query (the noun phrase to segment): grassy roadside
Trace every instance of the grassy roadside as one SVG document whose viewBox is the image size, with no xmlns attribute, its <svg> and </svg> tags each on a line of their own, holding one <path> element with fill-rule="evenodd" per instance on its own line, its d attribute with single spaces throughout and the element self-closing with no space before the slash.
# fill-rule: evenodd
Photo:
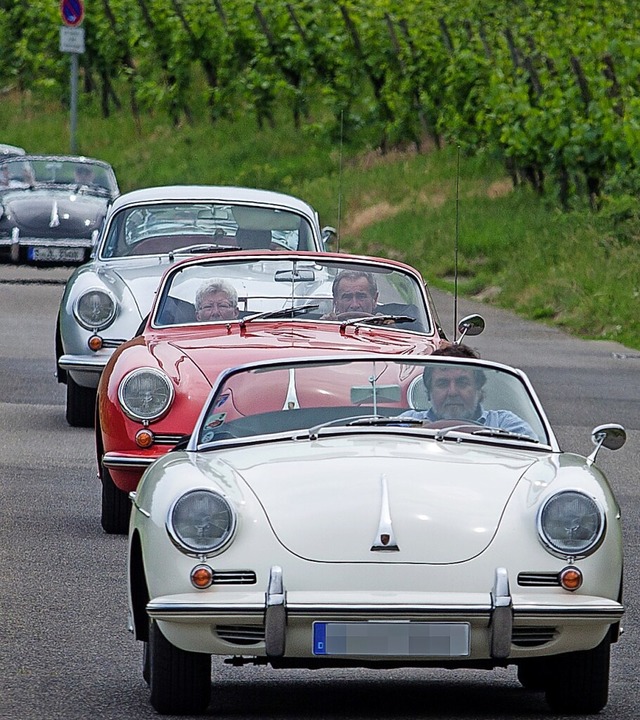
<svg viewBox="0 0 640 720">
<path fill-rule="evenodd" d="M 525 188 L 514 190 L 501 165 L 493 157 L 459 157 L 455 148 L 418 154 L 409 151 L 380 155 L 357 146 L 345 146 L 319 133 L 312 123 L 296 133 L 287 119 L 272 129 L 258 130 L 251 115 L 212 126 L 206 120 L 174 129 L 165 119 L 147 115 L 137 127 L 129 115 L 118 114 L 104 120 L 91 108 L 80 108 L 77 137 L 80 152 L 113 163 L 123 191 L 145 186 L 178 183 L 247 185 L 284 191 L 303 197 L 316 207 L 323 223 L 340 227 L 342 250 L 394 257 L 417 267 L 434 287 L 452 290 L 457 226 L 459 287 L 461 294 L 513 310 L 524 317 L 550 323 L 585 338 L 614 340 L 640 350 L 640 218 L 634 205 L 626 206 L 622 199 L 606 202 L 597 216 L 584 207 L 564 214 Z M 54 104 L 4 94 L 0 103 L 0 141 L 24 146 L 30 152 L 69 153 L 69 115 Z"/>
</svg>

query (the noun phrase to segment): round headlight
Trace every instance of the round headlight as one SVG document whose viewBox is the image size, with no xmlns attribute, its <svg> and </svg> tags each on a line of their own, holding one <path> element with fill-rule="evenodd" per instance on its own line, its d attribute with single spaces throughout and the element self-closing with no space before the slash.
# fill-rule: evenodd
<svg viewBox="0 0 640 720">
<path fill-rule="evenodd" d="M 150 422 L 158 419 L 164 415 L 172 404 L 174 397 L 174 388 L 168 377 L 161 371 L 151 368 L 140 368 L 129 373 L 122 381 L 119 387 L 118 394 L 119 401 L 124 412 L 133 420 Z"/>
<path fill-rule="evenodd" d="M 103 290 L 97 289 L 91 289 L 82 294 L 76 301 L 74 309 L 74 314 L 79 323 L 85 328 L 91 330 L 98 330 L 103 329 L 111 324 L 115 318 L 116 314 L 116 303 L 110 294 Z"/>
<path fill-rule="evenodd" d="M 174 502 L 169 512 L 167 528 L 175 544 L 186 554 L 198 556 L 216 553 L 223 549 L 231 540 L 236 526 L 236 515 L 230 504 L 220 494 L 204 489 L 195 489 L 184 494 Z"/>
<path fill-rule="evenodd" d="M 603 511 L 595 500 L 582 492 L 572 490 L 559 492 L 548 499 L 540 509 L 538 519 L 538 527 L 540 538 L 550 552 L 561 557 L 583 557 L 594 551 L 599 545 L 603 537 L 605 528 L 605 517 Z"/>
</svg>

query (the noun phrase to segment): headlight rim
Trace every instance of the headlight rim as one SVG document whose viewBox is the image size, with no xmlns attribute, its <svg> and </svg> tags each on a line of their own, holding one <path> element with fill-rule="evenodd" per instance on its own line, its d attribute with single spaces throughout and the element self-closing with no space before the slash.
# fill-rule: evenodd
<svg viewBox="0 0 640 720">
<path fill-rule="evenodd" d="M 586 558 L 598 550 L 606 537 L 607 525 L 606 513 L 602 505 L 595 496 L 580 488 L 563 488 L 546 497 L 537 510 L 536 524 L 539 540 L 547 552 L 556 557 L 568 560 L 576 560 Z M 558 548 L 550 539 L 543 526 L 543 514 L 549 503 L 561 496 L 559 495 L 574 494 L 581 495 L 593 504 L 599 516 L 599 529 L 594 539 L 586 546 L 577 552 Z"/>
<path fill-rule="evenodd" d="M 144 366 L 130 371 L 120 380 L 118 388 L 118 401 L 121 408 L 125 415 L 132 420 L 142 423 L 146 425 L 156 422 L 166 416 L 173 404 L 175 397 L 175 387 L 167 375 L 161 370 L 157 368 Z M 149 373 L 161 378 L 169 390 L 169 395 L 167 403 L 163 409 L 153 415 L 143 416 L 131 410 L 124 398 L 124 391 L 128 383 L 132 378 L 142 373 Z"/>
<path fill-rule="evenodd" d="M 199 486 L 190 488 L 179 494 L 171 503 L 166 516 L 165 527 L 169 537 L 174 546 L 186 556 L 204 560 L 217 556 L 225 551 L 234 540 L 238 525 L 238 515 L 234 506 L 221 491 L 209 487 Z M 196 549 L 181 539 L 174 526 L 173 519 L 174 511 L 178 503 L 187 496 L 196 493 L 204 493 L 219 497 L 227 507 L 231 521 L 226 537 L 221 543 L 210 549 Z"/>
<path fill-rule="evenodd" d="M 80 326 L 89 331 L 94 332 L 102 331 L 111 325 L 116 319 L 118 312 L 118 304 L 116 299 L 112 292 L 103 286 L 92 286 L 83 290 L 74 300 L 72 310 L 73 316 Z M 80 302 L 90 293 L 100 293 L 106 296 L 111 303 L 112 309 L 107 319 L 98 324 L 94 323 L 88 323 L 81 315 L 79 311 Z"/>
</svg>

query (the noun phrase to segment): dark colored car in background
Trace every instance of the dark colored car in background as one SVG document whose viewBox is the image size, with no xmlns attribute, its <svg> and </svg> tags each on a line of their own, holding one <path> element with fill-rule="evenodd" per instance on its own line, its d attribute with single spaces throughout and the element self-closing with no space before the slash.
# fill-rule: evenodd
<svg viewBox="0 0 640 720">
<path fill-rule="evenodd" d="M 18 264 L 45 265 L 80 265 L 89 259 L 109 205 L 120 193 L 114 170 L 108 163 L 90 158 L 76 156 L 26 155 L 0 156 L 0 261 Z"/>
</svg>

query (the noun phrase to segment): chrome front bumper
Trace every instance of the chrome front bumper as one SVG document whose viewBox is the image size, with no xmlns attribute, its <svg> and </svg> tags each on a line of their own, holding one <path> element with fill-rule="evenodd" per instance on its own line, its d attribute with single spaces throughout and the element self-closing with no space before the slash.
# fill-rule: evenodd
<svg viewBox="0 0 640 720">
<path fill-rule="evenodd" d="M 238 650 L 228 646 L 223 654 L 248 654 L 263 655 L 272 660 L 294 656 L 287 651 L 288 641 L 297 629 L 310 627 L 314 621 L 405 621 L 470 623 L 483 637 L 486 659 L 497 664 L 508 663 L 513 653 L 513 625 L 541 624 L 571 625 L 574 637 L 595 638 L 593 646 L 599 642 L 609 626 L 619 621 L 625 611 L 621 604 L 606 598 L 570 595 L 567 604 L 545 599 L 516 602 L 510 593 L 508 573 L 504 568 L 496 568 L 492 590 L 484 595 L 475 595 L 462 602 L 397 603 L 380 601 L 348 603 L 308 602 L 305 593 L 287 593 L 281 567 L 272 566 L 266 593 L 244 592 L 226 602 L 198 602 L 193 594 L 159 597 L 149 602 L 146 607 L 148 615 L 154 620 L 165 623 L 169 641 L 184 648 L 207 653 L 203 648 L 188 647 L 190 642 L 196 640 L 203 627 L 226 623 L 261 623 L 264 627 L 264 648 Z M 571 647 L 563 651 L 587 648 Z M 517 652 L 519 658 L 528 656 Z"/>
<path fill-rule="evenodd" d="M 67 372 L 71 371 L 86 372 L 94 373 L 100 375 L 104 369 L 108 361 L 110 356 L 98 356 L 78 355 L 64 354 L 59 358 L 58 363 L 59 368 Z"/>
</svg>

